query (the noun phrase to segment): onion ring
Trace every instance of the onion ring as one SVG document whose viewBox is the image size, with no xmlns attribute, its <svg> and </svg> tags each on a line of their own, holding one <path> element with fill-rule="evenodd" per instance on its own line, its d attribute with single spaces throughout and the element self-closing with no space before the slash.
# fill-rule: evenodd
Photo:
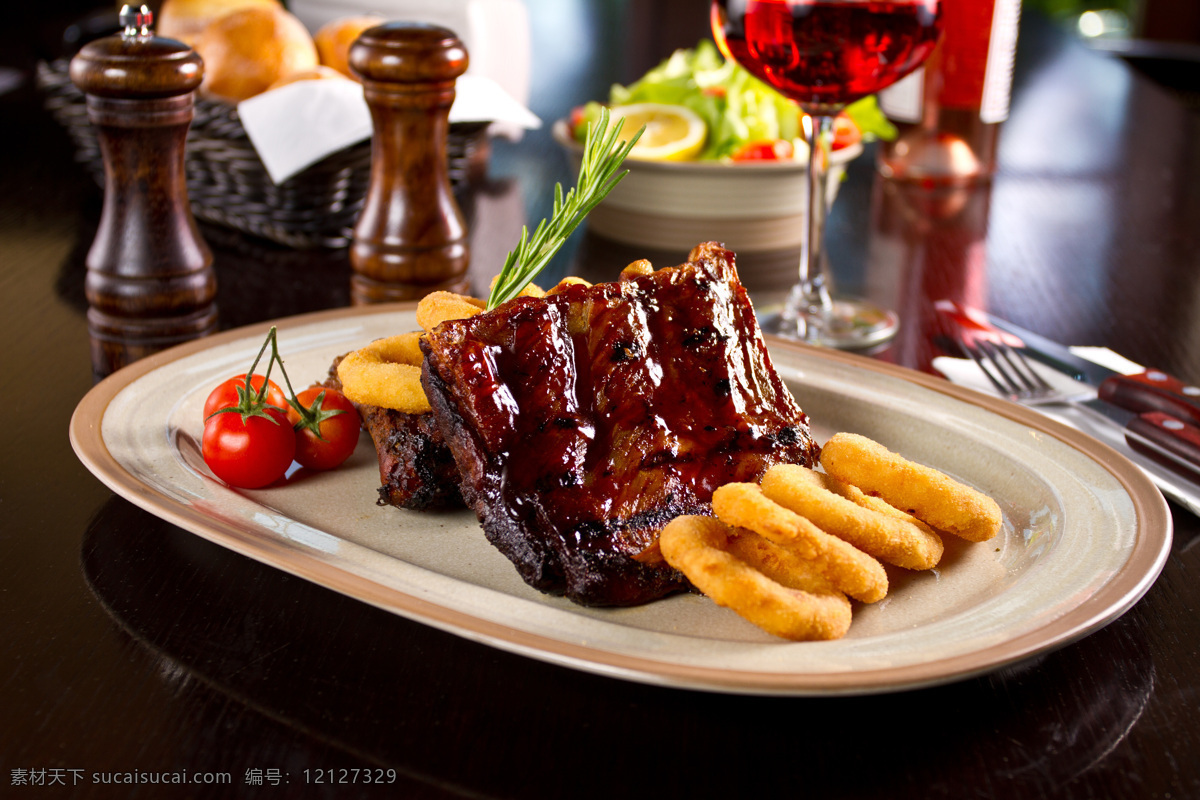
<svg viewBox="0 0 1200 800">
<path fill-rule="evenodd" d="M 810 520 L 822 530 L 845 540 L 867 553 L 885 562 L 909 569 L 923 570 L 935 567 L 943 554 L 943 541 L 933 530 L 914 518 L 903 519 L 902 512 L 887 514 L 858 504 L 845 495 L 852 490 L 867 499 L 865 494 L 829 475 L 825 475 L 799 465 L 779 464 L 769 469 L 762 478 L 761 485 L 765 497 Z"/>
<path fill-rule="evenodd" d="M 905 459 L 867 438 L 856 434 L 838 433 L 831 437 L 822 450 L 820 461 L 826 472 L 860 489 L 867 494 L 877 496 L 896 508 L 907 512 L 936 529 L 951 533 L 972 542 L 986 541 L 1000 532 L 1003 522 L 1002 511 L 993 499 L 976 490 L 958 482 L 941 472 Z"/>
<path fill-rule="evenodd" d="M 763 573 L 726 549 L 731 541 L 732 529 L 719 520 L 701 516 L 680 516 L 666 525 L 660 536 L 660 546 L 668 563 L 683 572 L 698 589 L 719 605 L 728 608 L 769 633 L 792 640 L 827 640 L 843 637 L 851 623 L 851 606 L 845 595 L 835 591 L 815 592 L 789 587 Z"/>
<path fill-rule="evenodd" d="M 887 575 L 881 563 L 847 542 L 822 530 L 813 523 L 767 498 L 756 483 L 731 483 L 719 487 L 712 496 L 713 509 L 719 519 L 732 526 L 746 528 L 806 559 L 812 560 L 837 589 L 862 602 L 873 603 L 886 596 L 888 585 Z"/>
<path fill-rule="evenodd" d="M 486 302 L 474 298 L 445 291 L 435 291 L 422 298 L 418 303 L 416 314 L 417 323 L 426 332 L 430 332 L 444 321 L 465 318 L 481 313 L 486 307 Z"/>
<path fill-rule="evenodd" d="M 729 538 L 726 548 L 730 553 L 782 585 L 816 594 L 842 594 L 821 571 L 815 562 L 803 558 L 794 552 L 773 543 L 748 529 L 737 528 Z"/>
<path fill-rule="evenodd" d="M 637 278 L 652 274 L 654 270 L 652 263 L 647 259 L 642 258 L 632 262 L 622 269 L 617 280 L 624 281 L 633 280 Z"/>
<path fill-rule="evenodd" d="M 580 285 L 586 287 L 591 287 L 591 283 L 581 278 L 570 276 L 564 278 L 544 293 L 548 296 L 558 294 L 564 291 L 571 286 Z"/>
<path fill-rule="evenodd" d="M 431 408 L 420 381 L 423 356 L 418 343 L 421 334 L 417 331 L 374 341 L 365 347 L 347 354 L 338 364 L 337 371 L 344 395 L 354 403 L 388 408 L 411 414 L 429 413 Z"/>
</svg>

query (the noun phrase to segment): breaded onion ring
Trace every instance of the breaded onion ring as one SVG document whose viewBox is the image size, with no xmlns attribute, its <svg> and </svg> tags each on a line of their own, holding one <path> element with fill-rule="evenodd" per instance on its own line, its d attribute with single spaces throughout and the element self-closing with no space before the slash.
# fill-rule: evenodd
<svg viewBox="0 0 1200 800">
<path fill-rule="evenodd" d="M 701 516 L 681 516 L 667 524 L 660 535 L 660 547 L 668 563 L 685 574 L 694 586 L 719 605 L 731 609 L 744 618 L 771 634 L 796 641 L 837 639 L 846 634 L 851 622 L 851 606 L 845 595 L 835 591 L 815 592 L 789 587 L 769 577 L 727 550 L 731 540 L 731 528 L 718 520 Z"/>
<path fill-rule="evenodd" d="M 445 291 L 435 291 L 425 296 L 419 301 L 416 312 L 417 323 L 426 332 L 431 331 L 444 321 L 471 317 L 482 312 L 486 307 L 485 301 Z"/>
<path fill-rule="evenodd" d="M 623 281 L 627 281 L 652 274 L 654 271 L 652 264 L 649 260 L 643 258 L 630 263 L 624 267 L 619 275 L 618 280 Z"/>
<path fill-rule="evenodd" d="M 808 519 L 824 531 L 844 539 L 865 552 L 885 562 L 909 569 L 923 570 L 935 567 L 943 554 L 943 542 L 934 531 L 914 518 L 903 519 L 898 511 L 894 516 L 858 505 L 838 491 L 844 486 L 847 490 L 854 489 L 834 478 L 794 464 L 781 464 L 768 469 L 761 482 L 763 493 L 774 502 Z"/>
<path fill-rule="evenodd" d="M 936 529 L 954 534 L 969 541 L 978 542 L 990 539 L 1000 531 L 1004 519 L 997 503 L 989 497 L 952 479 L 939 471 L 907 460 L 869 439 L 856 434 L 839 433 L 831 437 L 822 450 L 820 461 L 826 472 L 860 489 L 867 494 L 880 497 L 895 508 L 906 511 Z"/>
<path fill-rule="evenodd" d="M 591 283 L 581 278 L 569 276 L 564 278 L 544 293 L 548 296 L 558 294 L 564 291 L 571 286 L 578 285 L 586 287 L 591 287 Z"/>
<path fill-rule="evenodd" d="M 787 587 L 817 594 L 842 594 L 821 571 L 815 562 L 803 558 L 796 553 L 773 543 L 748 529 L 738 528 L 730 535 L 726 548 L 730 553 L 775 581 Z"/>
<path fill-rule="evenodd" d="M 419 379 L 423 357 L 418 342 L 421 334 L 417 331 L 374 341 L 362 349 L 347 354 L 338 365 L 337 372 L 344 393 L 352 402 L 392 409 L 411 414 L 420 414 L 432 410 Z"/>
<path fill-rule="evenodd" d="M 751 530 L 776 544 L 793 551 L 803 558 L 814 561 L 823 574 L 841 591 L 863 602 L 875 602 L 886 596 L 888 585 L 887 574 L 879 561 L 845 541 L 822 530 L 813 523 L 767 498 L 758 485 L 749 483 L 731 483 L 717 488 L 712 498 L 714 512 L 719 519 L 730 525 Z"/>
</svg>

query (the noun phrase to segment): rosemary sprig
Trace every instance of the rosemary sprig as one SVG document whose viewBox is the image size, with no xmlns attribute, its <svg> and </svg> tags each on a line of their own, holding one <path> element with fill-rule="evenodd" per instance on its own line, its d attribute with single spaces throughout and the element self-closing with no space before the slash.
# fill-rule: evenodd
<svg viewBox="0 0 1200 800">
<path fill-rule="evenodd" d="M 517 248 L 509 253 L 489 296 L 487 306 L 488 311 L 517 296 L 546 266 L 587 214 L 612 191 L 628 171 L 616 172 L 644 130 L 639 130 L 629 141 L 617 144 L 623 120 L 619 120 L 610 129 L 608 109 L 603 109 L 595 126 L 589 122 L 577 186 L 563 195 L 562 184 L 556 184 L 552 216 L 549 220 L 542 220 L 532 235 L 524 226 Z"/>
</svg>

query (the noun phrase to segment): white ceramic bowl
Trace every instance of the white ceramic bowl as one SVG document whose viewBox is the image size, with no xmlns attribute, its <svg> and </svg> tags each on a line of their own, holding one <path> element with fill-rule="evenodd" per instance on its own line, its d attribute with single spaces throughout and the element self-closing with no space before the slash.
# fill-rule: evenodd
<svg viewBox="0 0 1200 800">
<path fill-rule="evenodd" d="M 589 214 L 587 223 L 591 231 L 618 242 L 661 249 L 688 250 L 701 241 L 720 241 L 736 252 L 769 251 L 800 246 L 807 210 L 807 164 L 799 162 L 749 162 L 733 164 L 709 162 L 653 162 L 628 159 L 623 166 L 630 172 L 606 199 Z M 861 144 L 834 152 L 831 158 L 828 184 L 831 204 L 847 163 L 862 152 Z M 553 135 L 568 154 L 574 168 L 578 171 L 583 146 L 571 137 L 568 124 L 561 119 L 554 124 Z"/>
</svg>

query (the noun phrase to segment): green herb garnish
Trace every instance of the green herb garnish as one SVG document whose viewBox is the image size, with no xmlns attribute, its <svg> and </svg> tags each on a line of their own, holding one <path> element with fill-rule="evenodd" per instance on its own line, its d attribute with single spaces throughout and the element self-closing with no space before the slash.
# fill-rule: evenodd
<svg viewBox="0 0 1200 800">
<path fill-rule="evenodd" d="M 630 140 L 617 144 L 623 121 L 619 119 L 611 129 L 606 108 L 594 124 L 589 122 L 577 186 L 563 195 L 562 184 L 556 184 L 552 216 L 549 220 L 542 220 L 533 234 L 524 226 L 517 248 L 509 253 L 488 298 L 487 311 L 517 296 L 546 266 L 587 214 L 613 190 L 629 171 L 616 172 L 644 130 L 639 130 Z"/>
</svg>

